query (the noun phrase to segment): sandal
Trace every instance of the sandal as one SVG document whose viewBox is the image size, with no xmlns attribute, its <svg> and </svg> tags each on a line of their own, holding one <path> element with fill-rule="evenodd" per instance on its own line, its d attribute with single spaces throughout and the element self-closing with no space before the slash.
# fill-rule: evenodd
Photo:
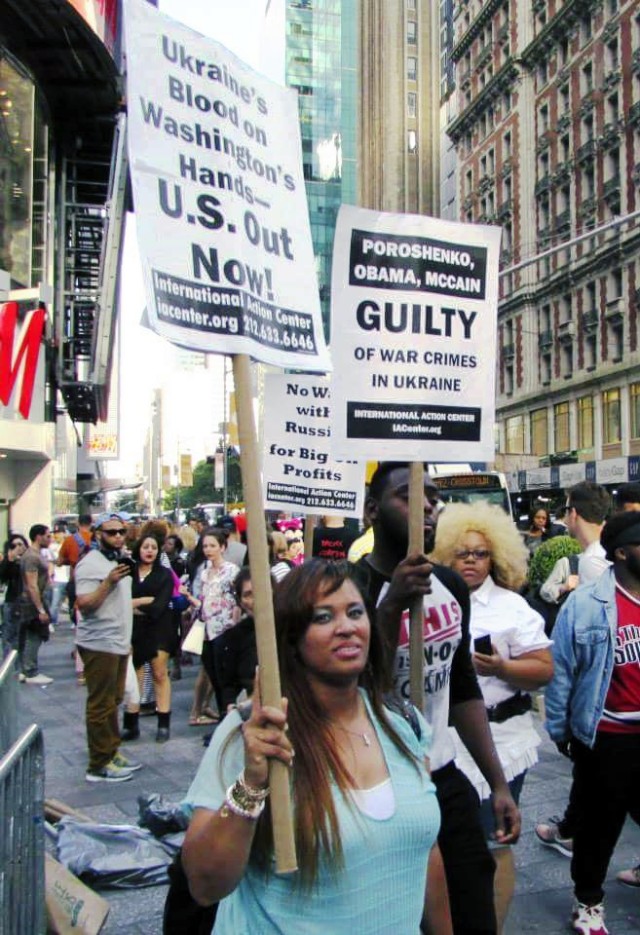
<svg viewBox="0 0 640 935">
<path fill-rule="evenodd" d="M 203 726 L 210 725 L 214 724 L 218 722 L 217 717 L 215 720 L 206 715 L 202 714 L 194 718 L 189 718 L 189 726 Z"/>
<path fill-rule="evenodd" d="M 205 706 L 202 710 L 202 714 L 207 717 L 212 719 L 217 724 L 220 720 L 220 715 L 209 706 Z"/>
</svg>

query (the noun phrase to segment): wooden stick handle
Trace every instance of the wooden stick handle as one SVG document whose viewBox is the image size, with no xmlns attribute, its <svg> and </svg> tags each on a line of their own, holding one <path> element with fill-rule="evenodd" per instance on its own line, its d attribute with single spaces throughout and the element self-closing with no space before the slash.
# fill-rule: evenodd
<svg viewBox="0 0 640 935">
<path fill-rule="evenodd" d="M 313 539 L 316 517 L 313 515 L 308 515 L 305 517 L 304 528 L 304 554 L 305 560 L 309 560 L 312 556 L 313 548 Z"/>
<path fill-rule="evenodd" d="M 420 712 L 424 712 L 424 620 L 423 597 L 418 597 L 411 603 L 410 614 L 410 638 L 409 642 L 410 658 L 410 693 L 411 701 Z M 409 553 L 424 552 L 424 468 L 422 462 L 412 462 L 410 466 L 409 487 Z"/>
<path fill-rule="evenodd" d="M 280 708 L 282 699 L 278 662 L 270 573 L 258 450 L 253 411 L 250 358 L 246 355 L 234 355 L 233 363 L 243 486 L 246 506 L 248 543 L 254 599 L 254 615 L 260 675 L 260 689 L 263 703 Z M 269 770 L 269 779 L 276 868 L 277 873 L 290 873 L 297 869 L 290 788 L 290 771 L 284 763 L 271 759 Z"/>
</svg>

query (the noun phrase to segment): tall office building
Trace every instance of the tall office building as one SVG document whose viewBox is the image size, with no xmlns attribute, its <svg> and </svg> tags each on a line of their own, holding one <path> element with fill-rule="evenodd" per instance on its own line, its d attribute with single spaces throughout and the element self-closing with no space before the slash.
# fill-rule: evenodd
<svg viewBox="0 0 640 935">
<path fill-rule="evenodd" d="M 337 212 L 341 203 L 356 204 L 380 210 L 425 213 L 438 212 L 439 118 L 438 7 L 424 0 L 288 0 L 286 11 L 286 82 L 298 90 L 304 168 L 323 319 L 327 328 L 329 318 L 332 246 Z"/>
<path fill-rule="evenodd" d="M 521 475 L 521 486 L 559 490 L 585 477 L 607 483 L 637 478 L 640 473 L 640 356 L 638 344 L 638 314 L 640 310 L 640 237 L 635 217 L 640 196 L 640 2 L 636 0 L 533 0 L 461 0 L 455 3 L 455 49 L 458 114 L 448 128 L 458 150 L 461 217 L 469 222 L 499 223 L 503 230 L 497 386 L 499 461 L 506 468 L 530 469 Z"/>
</svg>

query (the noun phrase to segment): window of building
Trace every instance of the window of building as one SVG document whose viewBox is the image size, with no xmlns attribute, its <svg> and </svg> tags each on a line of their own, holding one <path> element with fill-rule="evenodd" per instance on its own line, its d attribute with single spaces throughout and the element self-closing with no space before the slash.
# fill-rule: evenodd
<svg viewBox="0 0 640 935">
<path fill-rule="evenodd" d="M 630 421 L 630 433 L 632 438 L 640 438 L 640 382 L 630 384 L 629 389 Z"/>
<path fill-rule="evenodd" d="M 591 371 L 595 370 L 597 357 L 596 350 L 596 334 L 590 334 L 585 336 L 584 351 L 584 357 L 585 367 L 587 371 Z"/>
<path fill-rule="evenodd" d="M 590 311 L 592 312 L 597 311 L 596 294 L 596 283 L 592 281 L 586 284 L 585 297 L 586 311 Z"/>
<path fill-rule="evenodd" d="M 505 434 L 506 452 L 512 454 L 524 453 L 525 449 L 525 429 L 524 417 L 521 415 L 508 418 L 505 425 Z"/>
<path fill-rule="evenodd" d="M 567 37 L 563 37 L 559 44 L 558 51 L 559 61 L 560 67 L 566 65 L 569 60 L 569 41 Z"/>
<path fill-rule="evenodd" d="M 612 389 L 602 392 L 602 435 L 604 444 L 615 444 L 621 442 L 621 410 L 620 389 Z"/>
<path fill-rule="evenodd" d="M 608 0 L 607 7 L 608 13 L 611 17 L 617 13 L 619 6 L 619 0 Z"/>
<path fill-rule="evenodd" d="M 407 146 L 409 154 L 415 154 L 417 151 L 417 134 L 416 130 L 410 129 L 407 135 Z"/>
<path fill-rule="evenodd" d="M 617 37 L 615 38 L 605 45 L 605 71 L 617 69 L 619 65 L 619 50 Z"/>
<path fill-rule="evenodd" d="M 582 170 L 581 177 L 582 200 L 593 198 L 595 194 L 595 174 L 593 165 L 588 165 Z"/>
<path fill-rule="evenodd" d="M 621 268 L 615 268 L 610 270 L 607 276 L 607 302 L 618 300 L 623 295 L 623 274 Z"/>
<path fill-rule="evenodd" d="M 407 9 L 411 10 L 415 10 L 416 8 L 416 0 L 407 0 Z"/>
<path fill-rule="evenodd" d="M 577 441 L 578 449 L 589 449 L 593 448 L 594 440 L 594 417 L 593 398 L 590 396 L 584 396 L 577 399 L 577 426 L 578 436 Z"/>
<path fill-rule="evenodd" d="M 407 56 L 407 76 L 409 80 L 415 81 L 417 77 L 417 58 L 413 56 Z"/>
<path fill-rule="evenodd" d="M 416 21 L 412 20 L 407 20 L 407 43 L 414 45 L 417 43 L 417 25 Z"/>
<path fill-rule="evenodd" d="M 545 353 L 541 355 L 541 382 L 543 386 L 547 386 L 551 383 L 552 363 L 551 353 Z"/>
<path fill-rule="evenodd" d="M 566 379 L 570 378 L 573 374 L 573 359 L 574 357 L 573 342 L 569 341 L 565 341 L 560 348 L 560 360 L 561 376 Z"/>
<path fill-rule="evenodd" d="M 512 103 L 512 95 L 510 91 L 505 91 L 504 96 L 503 94 L 502 100 L 503 110 L 505 115 L 511 111 Z"/>
<path fill-rule="evenodd" d="M 547 84 L 548 80 L 548 64 L 547 60 L 543 60 L 538 63 L 536 71 L 537 85 L 538 89 L 542 88 Z"/>
<path fill-rule="evenodd" d="M 581 96 L 584 96 L 590 92 L 593 88 L 593 66 L 591 62 L 587 62 L 582 68 L 580 77 L 581 87 Z"/>
<path fill-rule="evenodd" d="M 416 118 L 417 96 L 416 92 L 408 92 L 407 99 L 407 113 L 408 117 L 412 118 Z"/>
<path fill-rule="evenodd" d="M 621 363 L 623 354 L 624 326 L 622 321 L 610 321 L 608 324 L 608 352 L 612 363 Z"/>
<path fill-rule="evenodd" d="M 592 37 L 592 23 L 591 14 L 589 13 L 582 18 L 580 22 L 580 32 L 581 46 L 583 46 L 589 42 Z"/>
<path fill-rule="evenodd" d="M 538 456 L 542 456 L 548 454 L 548 412 L 546 407 L 531 411 L 531 453 Z"/>
<path fill-rule="evenodd" d="M 473 177 L 472 170 L 468 169 L 465 174 L 465 194 L 468 195 L 472 192 L 473 188 Z"/>
<path fill-rule="evenodd" d="M 619 97 L 617 92 L 616 92 L 607 98 L 606 105 L 606 121 L 615 124 L 619 118 Z"/>
<path fill-rule="evenodd" d="M 568 402 L 564 402 L 554 405 L 554 449 L 556 453 L 569 451 L 571 447 L 570 442 L 570 415 Z"/>
<path fill-rule="evenodd" d="M 539 134 L 546 132 L 549 128 L 549 106 L 545 103 L 540 107 L 539 112 L 538 122 L 539 126 Z"/>
<path fill-rule="evenodd" d="M 551 306 L 548 304 L 544 304 L 539 311 L 539 333 L 541 334 L 551 330 Z"/>
<path fill-rule="evenodd" d="M 558 93 L 558 108 L 559 114 L 565 114 L 569 112 L 570 108 L 570 87 L 568 83 L 561 86 Z"/>
</svg>

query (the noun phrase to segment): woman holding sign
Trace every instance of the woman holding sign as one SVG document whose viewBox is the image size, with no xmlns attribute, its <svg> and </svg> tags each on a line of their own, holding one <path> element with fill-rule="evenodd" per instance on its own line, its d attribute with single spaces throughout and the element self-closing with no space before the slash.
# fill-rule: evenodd
<svg viewBox="0 0 640 935">
<path fill-rule="evenodd" d="M 429 859 L 439 826 L 439 810 L 426 763 L 430 729 L 416 711 L 414 724 L 384 706 L 381 691 L 383 658 L 377 634 L 347 566 L 313 560 L 291 572 L 275 589 L 275 615 L 282 687 L 287 697 L 281 709 L 262 706 L 257 678 L 250 713 L 231 712 L 216 732 L 186 799 L 195 810 L 181 855 L 193 896 L 204 906 L 221 899 L 214 931 L 218 935 L 235 935 L 240 932 L 352 935 L 397 932 L 418 934 L 426 904 L 433 931 L 450 932 L 448 906 L 438 850 Z M 268 763 L 274 757 L 290 766 L 299 872 L 285 876 L 275 876 L 268 793 Z M 424 883 L 428 862 L 438 885 L 430 885 L 426 900 Z"/>
<path fill-rule="evenodd" d="M 545 635 L 543 618 L 517 593 L 526 578 L 527 550 L 511 518 L 499 507 L 484 503 L 447 505 L 438 522 L 433 560 L 455 569 L 465 581 L 471 593 L 470 629 L 474 647 L 473 660 L 484 699 L 494 742 L 514 799 L 518 802 L 527 769 L 538 761 L 537 750 L 540 740 L 531 717 L 532 700 L 529 692 L 540 688 L 549 682 L 554 673 L 549 640 Z M 513 859 L 509 846 L 497 846 L 492 852 L 496 861 L 495 894 L 499 932 L 506 916 L 515 883 Z M 456 742 L 456 764 L 469 777 L 481 799 L 482 820 L 487 838 L 493 837 L 494 819 L 489 787 L 477 766 L 461 742 Z"/>
</svg>

